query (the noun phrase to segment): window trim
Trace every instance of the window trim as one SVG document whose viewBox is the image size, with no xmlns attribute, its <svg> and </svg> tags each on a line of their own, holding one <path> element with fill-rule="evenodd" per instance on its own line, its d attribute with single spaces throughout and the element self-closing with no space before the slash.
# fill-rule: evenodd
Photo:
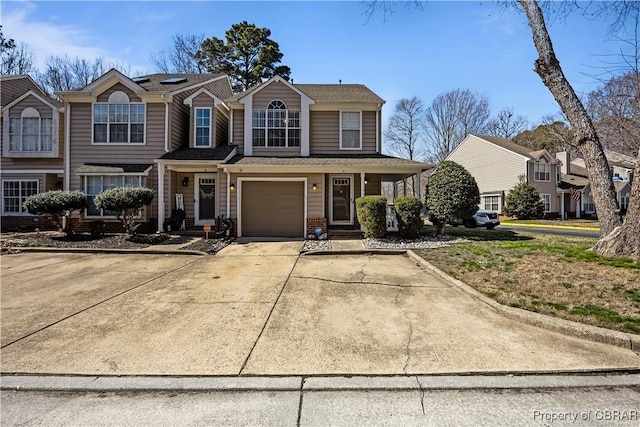
<svg viewBox="0 0 640 427">
<path fill-rule="evenodd" d="M 82 190 L 87 198 L 97 196 L 98 193 L 90 195 L 87 190 L 87 177 L 101 177 L 101 188 L 100 192 L 105 191 L 104 188 L 103 178 L 106 176 L 120 176 L 124 177 L 131 176 L 139 177 L 139 186 L 134 188 L 144 188 L 144 178 L 147 176 L 142 173 L 90 173 L 81 175 Z M 86 208 L 82 211 L 85 218 L 90 219 L 118 219 L 117 215 L 91 215 L 88 211 L 88 203 Z M 144 206 L 134 218 L 139 219 L 144 217 L 144 212 L 145 208 Z M 100 213 L 104 213 L 102 209 Z M 114 188 L 120 188 L 119 186 Z"/>
<path fill-rule="evenodd" d="M 361 151 L 363 146 L 363 112 L 360 110 L 339 110 L 339 150 Z M 343 132 L 345 129 L 343 129 L 343 113 L 359 113 L 359 147 L 343 147 Z M 346 129 L 348 130 L 354 130 L 352 129 Z"/>
<path fill-rule="evenodd" d="M 91 145 L 112 146 L 128 146 L 132 145 L 139 146 L 146 145 L 147 137 L 147 129 L 146 125 L 147 121 L 147 103 L 143 102 L 131 102 L 129 96 L 125 93 L 121 91 L 116 91 L 111 94 L 106 102 L 100 102 L 96 101 L 91 104 Z M 109 142 L 110 136 L 110 131 L 109 110 L 111 105 L 128 105 L 128 120 L 127 124 L 128 128 L 128 142 Z M 130 107 L 133 105 L 141 105 L 143 108 L 143 118 L 142 122 L 135 122 L 134 124 L 142 124 L 143 140 L 142 142 L 131 142 L 131 128 L 132 124 L 131 120 L 131 114 Z M 107 137 L 105 142 L 95 142 L 95 124 L 106 124 L 107 132 Z M 96 123 L 95 120 L 95 107 L 99 105 L 107 105 L 107 122 L 105 123 L 100 122 Z M 124 102 L 125 97 L 130 101 Z"/>
<path fill-rule="evenodd" d="M 9 155 L 23 154 L 41 154 L 52 155 L 54 152 L 54 148 L 55 142 L 54 137 L 55 133 L 54 128 L 54 122 L 53 117 L 43 117 L 37 109 L 33 107 L 26 107 L 21 112 L 20 117 L 8 117 L 7 132 L 8 138 L 7 142 L 8 150 Z M 24 150 L 24 119 L 37 119 L 37 150 Z M 43 135 L 50 135 L 51 141 L 51 150 L 42 150 L 43 142 Z M 17 135 L 19 139 L 20 150 L 12 150 L 11 143 L 11 137 Z M 43 120 L 47 120 L 50 121 L 50 125 L 51 133 L 43 134 L 42 129 Z M 19 121 L 19 131 L 16 133 L 12 133 L 12 121 Z"/>
<path fill-rule="evenodd" d="M 288 108 L 285 102 L 279 99 L 273 99 L 267 104 L 267 108 L 263 109 L 257 108 L 252 109 L 251 138 L 251 146 L 254 148 L 279 149 L 286 149 L 290 148 L 297 149 L 301 148 L 302 144 L 301 110 L 291 109 Z M 278 130 L 284 130 L 285 136 L 285 146 L 269 146 L 269 129 Z M 284 127 L 269 127 L 269 111 L 285 111 Z M 253 122 L 254 118 L 254 113 L 260 111 L 264 113 L 264 127 L 256 127 Z M 254 130 L 264 130 L 264 135 L 263 144 L 259 145 L 255 145 Z M 299 130 L 298 145 L 290 145 L 290 130 Z M 290 116 L 291 113 L 297 113 L 297 118 L 298 126 L 294 127 L 289 125 L 292 119 Z M 275 103 L 279 103 L 285 108 L 268 108 Z"/>
<path fill-rule="evenodd" d="M 487 194 L 489 195 L 484 195 L 482 196 L 483 200 L 482 199 L 483 205 L 483 210 L 495 212 L 499 212 L 501 211 L 500 206 L 501 208 L 501 196 L 498 194 Z M 497 208 L 495 209 L 487 208 L 487 199 L 489 198 L 495 198 L 497 199 L 496 204 Z"/>
<path fill-rule="evenodd" d="M 543 211 L 544 212 L 551 212 L 551 194 L 547 193 L 540 193 L 540 198 L 545 206 L 545 208 Z M 548 200 L 548 203 L 545 200 L 545 196 Z M 547 204 L 548 205 L 548 209 L 545 209 L 547 208 Z"/>
<path fill-rule="evenodd" d="M 193 148 L 211 148 L 213 145 L 213 109 L 210 107 L 194 107 L 193 137 Z M 198 110 L 208 110 L 209 112 L 208 138 L 209 142 L 208 145 L 197 145 L 197 130 L 199 126 L 197 126 L 198 114 L 197 116 Z M 200 128 L 206 127 L 201 125 Z"/>
<path fill-rule="evenodd" d="M 1 210 L 3 216 L 33 216 L 27 212 L 23 211 L 23 205 L 24 201 L 21 194 L 22 186 L 23 182 L 36 182 L 36 191 L 34 194 L 40 194 L 40 179 L 2 179 L 2 185 Z M 7 212 L 5 205 L 5 193 L 4 195 L 5 183 L 9 182 L 20 182 L 19 193 L 18 197 L 19 199 L 19 212 Z"/>
<path fill-rule="evenodd" d="M 537 159 L 534 164 L 534 181 L 539 182 L 551 182 L 551 164 L 543 159 Z M 540 169 L 540 165 L 545 165 L 545 171 L 541 172 Z M 540 179 L 542 172 L 546 177 L 546 179 Z"/>
</svg>

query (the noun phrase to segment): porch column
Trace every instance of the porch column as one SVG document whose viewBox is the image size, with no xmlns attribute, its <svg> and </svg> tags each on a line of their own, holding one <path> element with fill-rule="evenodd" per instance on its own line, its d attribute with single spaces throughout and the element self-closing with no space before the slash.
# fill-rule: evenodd
<svg viewBox="0 0 640 427">
<path fill-rule="evenodd" d="M 415 194 L 418 199 L 421 199 L 421 174 L 422 172 L 421 171 L 417 173 L 414 181 L 415 185 Z"/>
<path fill-rule="evenodd" d="M 576 201 L 576 217 L 577 219 L 581 218 L 582 202 L 582 191 L 580 194 L 580 197 L 578 201 Z"/>
<path fill-rule="evenodd" d="M 361 197 L 364 196 L 365 196 L 365 174 L 366 173 L 362 172 L 360 174 L 361 193 Z"/>
<path fill-rule="evenodd" d="M 564 190 L 559 194 L 561 194 L 561 198 L 560 209 L 561 219 L 564 220 L 565 218 L 565 194 Z"/>
<path fill-rule="evenodd" d="M 163 231 L 164 222 L 165 218 L 164 185 L 165 169 L 165 165 L 161 163 L 158 163 L 158 231 Z"/>
<path fill-rule="evenodd" d="M 403 196 L 407 196 L 407 181 L 405 177 L 403 180 Z"/>
<path fill-rule="evenodd" d="M 398 185 L 399 185 L 397 181 L 396 180 L 393 184 L 393 199 L 395 200 L 398 196 Z"/>
</svg>

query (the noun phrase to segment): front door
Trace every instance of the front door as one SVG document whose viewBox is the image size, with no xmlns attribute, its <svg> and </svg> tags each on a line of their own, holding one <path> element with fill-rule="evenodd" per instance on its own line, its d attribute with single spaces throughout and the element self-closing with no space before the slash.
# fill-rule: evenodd
<svg viewBox="0 0 640 427">
<path fill-rule="evenodd" d="M 194 195 L 194 225 L 200 225 L 209 224 L 213 225 L 216 217 L 216 174 L 195 174 L 194 178 L 195 182 Z"/>
<path fill-rule="evenodd" d="M 330 202 L 330 224 L 340 225 L 338 224 L 353 225 L 353 175 L 332 175 L 330 178 L 330 188 L 331 194 L 329 198 Z"/>
</svg>

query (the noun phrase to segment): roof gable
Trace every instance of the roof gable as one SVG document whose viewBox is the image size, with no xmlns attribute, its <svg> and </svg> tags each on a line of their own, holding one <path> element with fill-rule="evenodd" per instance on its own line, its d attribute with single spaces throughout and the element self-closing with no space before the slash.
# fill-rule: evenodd
<svg viewBox="0 0 640 427">
<path fill-rule="evenodd" d="M 229 100 L 236 100 L 243 104 L 243 99 L 250 95 L 255 94 L 267 87 L 273 83 L 281 83 L 285 85 L 296 93 L 302 97 L 307 98 L 312 105 L 315 101 L 305 93 L 299 89 L 294 85 L 290 83 L 285 79 L 278 75 L 276 75 L 270 79 L 265 82 L 261 84 L 248 89 L 233 97 Z"/>
<path fill-rule="evenodd" d="M 57 108 L 61 108 L 63 104 L 48 96 L 29 75 L 0 75 L 0 86 L 1 106 L 5 107 L 15 102 L 19 98 L 29 91 L 41 98 L 46 100 L 46 103 Z"/>
<path fill-rule="evenodd" d="M 37 93 L 32 90 L 29 90 L 21 96 L 2 108 L 3 110 L 12 108 L 12 107 L 20 102 L 30 96 L 34 97 L 44 104 L 54 109 L 60 108 L 59 105 L 53 103 L 51 99 L 47 97 L 44 97 Z"/>
</svg>

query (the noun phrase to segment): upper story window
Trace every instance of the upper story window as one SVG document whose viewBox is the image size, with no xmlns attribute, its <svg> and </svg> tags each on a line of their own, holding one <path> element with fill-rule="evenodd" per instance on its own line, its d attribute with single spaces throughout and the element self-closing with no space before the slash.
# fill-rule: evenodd
<svg viewBox="0 0 640 427">
<path fill-rule="evenodd" d="M 197 147 L 211 147 L 211 128 L 212 130 L 211 121 L 211 108 L 207 107 L 208 108 L 195 108 L 195 120 L 194 133 L 195 137 L 194 146 Z"/>
<path fill-rule="evenodd" d="M 53 125 L 52 118 L 44 118 L 40 117 L 40 113 L 35 108 L 29 107 L 23 110 L 20 118 L 10 118 L 9 123 L 9 152 L 53 152 Z"/>
<path fill-rule="evenodd" d="M 550 166 L 543 157 L 535 162 L 534 169 L 534 181 L 550 181 Z"/>
<path fill-rule="evenodd" d="M 300 110 L 288 110 L 285 103 L 279 100 L 275 100 L 270 102 L 266 110 L 254 109 L 253 114 L 252 126 L 253 130 L 252 139 L 252 145 L 255 147 L 300 147 L 301 130 L 300 129 Z"/>
<path fill-rule="evenodd" d="M 93 143 L 100 144 L 105 144 L 109 143 L 118 144 L 144 144 L 145 122 L 145 103 L 133 103 L 129 102 L 129 98 L 124 92 L 116 91 L 110 95 L 107 103 L 94 103 L 93 108 Z"/>
<path fill-rule="evenodd" d="M 360 111 L 342 111 L 340 117 L 340 149 L 347 149 L 358 150 L 362 148 L 362 134 L 361 130 L 362 126 L 361 113 Z"/>
</svg>

